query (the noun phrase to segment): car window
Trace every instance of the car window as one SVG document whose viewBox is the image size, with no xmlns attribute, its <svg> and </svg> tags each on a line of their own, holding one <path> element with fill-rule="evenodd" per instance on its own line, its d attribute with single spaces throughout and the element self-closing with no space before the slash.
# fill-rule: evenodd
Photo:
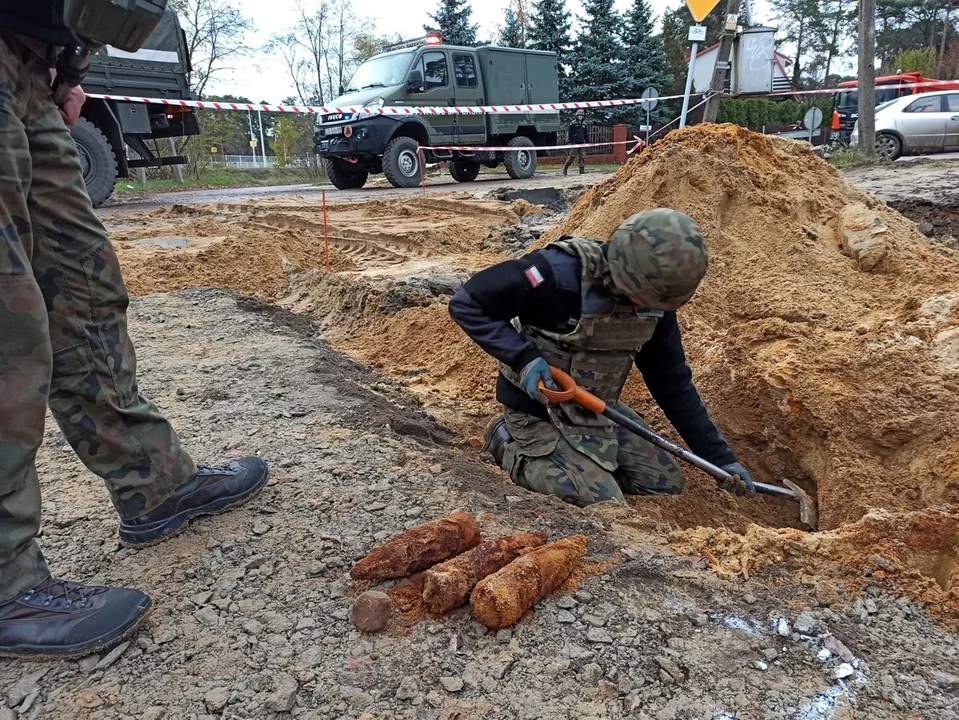
<svg viewBox="0 0 959 720">
<path fill-rule="evenodd" d="M 930 97 L 924 97 L 914 101 L 905 108 L 903 112 L 910 113 L 933 113 L 940 112 L 941 105 L 940 96 L 934 96 Z"/>
<path fill-rule="evenodd" d="M 474 60 L 473 56 L 469 55 L 453 54 L 453 61 L 457 87 L 462 88 L 474 88 L 478 87 L 478 82 Z"/>
<path fill-rule="evenodd" d="M 415 67 L 423 73 L 426 91 L 447 86 L 449 81 L 448 74 L 448 67 L 445 54 L 441 52 L 426 52 L 417 63 Z"/>
<path fill-rule="evenodd" d="M 950 94 L 945 97 L 947 108 L 947 112 L 959 112 L 959 94 Z"/>
</svg>

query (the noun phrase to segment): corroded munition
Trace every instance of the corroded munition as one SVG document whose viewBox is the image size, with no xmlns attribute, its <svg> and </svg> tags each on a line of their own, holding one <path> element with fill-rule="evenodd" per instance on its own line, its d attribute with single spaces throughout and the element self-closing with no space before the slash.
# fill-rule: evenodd
<svg viewBox="0 0 959 720">
<path fill-rule="evenodd" d="M 477 582 L 501 569 L 529 550 L 543 545 L 546 539 L 544 535 L 523 533 L 499 538 L 485 542 L 465 553 L 432 568 L 425 572 L 425 585 L 423 593 L 423 602 L 428 611 L 435 614 L 443 614 L 465 603 Z"/>
<path fill-rule="evenodd" d="M 405 577 L 475 547 L 481 540 L 480 532 L 473 516 L 466 512 L 457 512 L 445 518 L 438 519 L 410 529 L 383 544 L 357 563 L 349 573 L 354 580 L 376 580 Z"/>
<path fill-rule="evenodd" d="M 471 594 L 470 601 L 475 618 L 490 629 L 500 629 L 512 625 L 540 600 L 558 588 L 571 574 L 576 562 L 586 553 L 587 541 L 584 536 L 574 536 L 544 546 L 525 554 L 496 573 L 480 581 Z"/>
</svg>

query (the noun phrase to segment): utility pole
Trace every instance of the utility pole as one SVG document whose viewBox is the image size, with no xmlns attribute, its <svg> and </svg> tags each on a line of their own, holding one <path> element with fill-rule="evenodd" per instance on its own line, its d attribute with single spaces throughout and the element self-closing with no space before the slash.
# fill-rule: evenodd
<svg viewBox="0 0 959 720">
<path fill-rule="evenodd" d="M 730 58 L 735 38 L 738 17 L 742 0 L 727 0 L 726 7 L 726 18 L 724 32 L 721 38 L 717 61 L 713 71 L 709 89 L 711 96 L 706 102 L 704 110 L 704 122 L 714 123 L 717 119 L 721 97 L 729 68 Z"/>
<path fill-rule="evenodd" d="M 875 61 L 876 39 L 875 35 L 876 13 L 876 0 L 860 0 L 858 88 L 858 139 L 860 153 L 868 158 L 874 158 L 876 150 L 875 115 Z"/>
</svg>

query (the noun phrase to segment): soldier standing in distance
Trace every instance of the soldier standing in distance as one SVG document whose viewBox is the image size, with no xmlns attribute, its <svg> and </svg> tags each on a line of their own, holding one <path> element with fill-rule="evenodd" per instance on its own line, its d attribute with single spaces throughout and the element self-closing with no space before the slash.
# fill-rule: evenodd
<svg viewBox="0 0 959 720">
<path fill-rule="evenodd" d="M 568 136 L 568 140 L 569 144 L 584 144 L 588 142 L 588 129 L 585 123 L 585 114 L 583 110 L 578 110 L 575 116 L 575 120 L 569 125 Z M 571 148 L 563 168 L 563 174 L 568 176 L 568 169 L 572 165 L 574 158 L 578 158 L 580 174 L 585 174 L 586 152 L 586 148 Z"/>
<path fill-rule="evenodd" d="M 608 500 L 624 500 L 624 495 L 679 494 L 686 481 L 670 454 L 574 403 L 547 406 L 538 388 L 540 380 L 552 388 L 549 364 L 570 373 L 579 385 L 640 423 L 643 419 L 619 400 L 633 363 L 638 367 L 652 396 L 692 450 L 735 476 L 726 489 L 739 495 L 756 493 L 753 481 L 711 419 L 695 387 L 684 353 L 676 310 L 690 300 L 706 272 L 709 259 L 705 242 L 693 219 L 672 209 L 654 209 L 634 215 L 623 223 L 608 242 L 567 236 L 525 257 L 502 263 L 475 274 L 451 300 L 450 315 L 478 345 L 499 362 L 497 397 L 505 409 L 487 428 L 485 448 L 519 486 L 581 506 Z"/>
<path fill-rule="evenodd" d="M 67 129 L 80 115 L 85 96 L 77 87 L 59 110 L 52 101 L 51 73 L 59 48 L 76 42 L 63 20 L 63 0 L 0 0 L 0 245 L 0 589 L 0 657 L 43 659 L 77 657 L 107 648 L 136 631 L 151 610 L 151 598 L 138 590 L 89 586 L 52 578 L 36 539 L 40 528 L 41 498 L 35 458 L 44 435 L 45 411 L 49 407 L 65 438 L 85 465 L 104 480 L 120 519 L 119 537 L 127 546 L 151 545 L 178 533 L 196 516 L 223 512 L 251 499 L 267 482 L 267 465 L 259 458 L 242 458 L 223 468 L 197 467 L 158 408 L 138 392 L 134 349 L 127 332 L 127 294 L 116 255 L 86 193 L 76 146 Z"/>
</svg>

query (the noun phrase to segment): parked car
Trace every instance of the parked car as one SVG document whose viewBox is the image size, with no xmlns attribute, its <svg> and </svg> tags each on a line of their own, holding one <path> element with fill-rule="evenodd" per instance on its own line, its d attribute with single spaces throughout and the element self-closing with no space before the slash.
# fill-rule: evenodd
<svg viewBox="0 0 959 720">
<path fill-rule="evenodd" d="M 879 157 L 894 161 L 904 154 L 917 153 L 924 154 L 959 150 L 959 91 L 942 91 L 899 98 L 879 106 L 876 112 L 876 150 Z M 858 121 L 852 133 L 851 144 L 858 144 Z"/>
</svg>

